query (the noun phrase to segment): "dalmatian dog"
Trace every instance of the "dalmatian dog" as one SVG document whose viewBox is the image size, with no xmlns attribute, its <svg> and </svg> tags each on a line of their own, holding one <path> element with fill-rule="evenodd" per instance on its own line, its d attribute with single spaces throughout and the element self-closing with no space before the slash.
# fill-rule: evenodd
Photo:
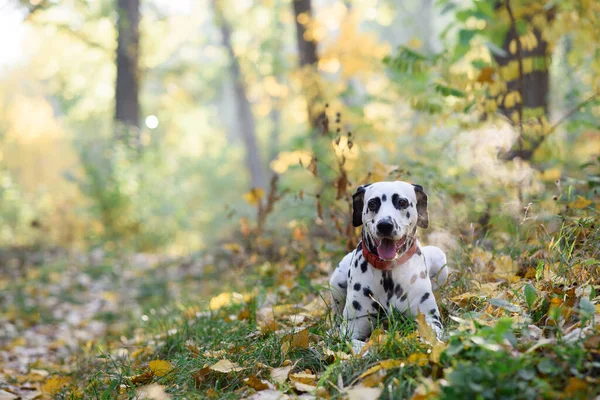
<svg viewBox="0 0 600 400">
<path fill-rule="evenodd" d="M 357 340 L 364 340 L 369 336 L 378 317 L 393 308 L 401 312 L 408 312 L 412 317 L 423 312 L 426 321 L 440 338 L 443 327 L 433 291 L 446 282 L 448 275 L 445 253 L 437 247 L 429 246 L 422 247 L 416 237 L 417 227 L 428 228 L 427 196 L 421 186 L 400 181 L 376 183 L 360 186 L 353 196 L 353 226 L 362 226 L 362 239 L 357 248 L 345 256 L 335 270 L 330 280 L 333 308 L 337 315 L 343 316 L 342 332 Z"/>
</svg>

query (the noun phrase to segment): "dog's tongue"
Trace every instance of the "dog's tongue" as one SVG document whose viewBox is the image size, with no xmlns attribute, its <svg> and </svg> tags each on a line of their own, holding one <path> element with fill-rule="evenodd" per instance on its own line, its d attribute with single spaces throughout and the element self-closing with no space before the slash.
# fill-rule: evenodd
<svg viewBox="0 0 600 400">
<path fill-rule="evenodd" d="M 390 260 L 394 259 L 396 255 L 396 245 L 395 241 L 388 239 L 382 239 L 381 242 L 377 248 L 378 253 L 379 257 L 383 259 Z"/>
</svg>

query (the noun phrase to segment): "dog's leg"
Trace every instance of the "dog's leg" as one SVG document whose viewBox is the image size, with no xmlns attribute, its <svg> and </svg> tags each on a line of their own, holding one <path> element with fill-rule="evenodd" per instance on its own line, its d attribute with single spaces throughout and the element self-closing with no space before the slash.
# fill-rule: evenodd
<svg viewBox="0 0 600 400">
<path fill-rule="evenodd" d="M 436 290 L 445 284 L 448 278 L 449 273 L 448 269 L 446 256 L 440 248 L 435 246 L 423 246 L 422 250 L 428 270 L 428 274 L 431 280 L 433 290 Z"/>
<path fill-rule="evenodd" d="M 439 311 L 430 282 L 429 284 L 420 286 L 419 290 L 414 290 L 409 296 L 408 305 L 408 309 L 411 315 L 415 317 L 420 313 L 424 314 L 426 323 L 431 326 L 438 338 L 441 338 L 443 328 Z"/>
<path fill-rule="evenodd" d="M 349 297 L 344 309 L 344 321 L 342 325 L 342 336 L 348 337 L 354 340 L 355 339 L 363 341 L 370 336 L 373 326 L 373 316 L 368 311 L 355 309 L 357 302 Z"/>
<path fill-rule="evenodd" d="M 330 284 L 332 299 L 332 306 L 337 316 L 343 313 L 344 306 L 346 302 L 347 289 L 348 285 L 348 275 L 353 253 L 349 253 L 344 257 L 335 270 L 330 280 Z"/>
</svg>

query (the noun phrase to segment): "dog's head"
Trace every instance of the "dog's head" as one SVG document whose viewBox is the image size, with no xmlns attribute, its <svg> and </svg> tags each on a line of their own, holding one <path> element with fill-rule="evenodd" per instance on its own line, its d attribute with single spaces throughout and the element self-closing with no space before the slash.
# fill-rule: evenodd
<svg viewBox="0 0 600 400">
<path fill-rule="evenodd" d="M 380 258 L 388 260 L 394 259 L 398 253 L 404 252 L 414 241 L 417 226 L 424 228 L 428 228 L 427 196 L 420 185 L 415 185 L 400 181 L 382 182 L 360 186 L 353 196 L 353 225 L 357 227 L 364 224 L 363 231 L 376 247 Z"/>
</svg>

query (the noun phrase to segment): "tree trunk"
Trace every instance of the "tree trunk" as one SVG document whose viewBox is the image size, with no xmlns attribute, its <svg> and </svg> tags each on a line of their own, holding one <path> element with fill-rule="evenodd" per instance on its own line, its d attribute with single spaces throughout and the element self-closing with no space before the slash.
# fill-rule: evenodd
<svg viewBox="0 0 600 400">
<path fill-rule="evenodd" d="M 261 188 L 266 189 L 266 185 L 265 172 L 263 167 L 262 160 L 256 138 L 255 118 L 252 112 L 251 105 L 246 94 L 246 88 L 242 76 L 239 61 L 234 52 L 231 41 L 231 27 L 224 17 L 222 13 L 217 0 L 213 0 L 213 6 L 216 19 L 221 31 L 223 44 L 230 58 L 229 69 L 234 86 L 237 119 L 240 132 L 246 148 L 246 162 L 248 170 L 250 171 L 252 188 Z"/>
<path fill-rule="evenodd" d="M 139 101 L 138 97 L 139 87 L 139 68 L 138 64 L 139 54 L 139 23 L 140 19 L 139 0 L 117 0 L 118 21 L 117 22 L 118 31 L 117 58 L 116 62 L 117 70 L 115 102 L 115 120 L 126 126 L 139 128 Z"/>
<path fill-rule="evenodd" d="M 506 81 L 507 89 L 501 96 L 515 91 L 519 93 L 522 101 L 516 101 L 514 105 L 509 106 L 503 101 L 498 103 L 498 111 L 514 122 L 513 116 L 516 112 L 518 117 L 516 123 L 519 127 L 519 134 L 516 146 L 504 157 L 508 159 L 519 157 L 525 160 L 530 160 L 545 138 L 544 133 L 532 132 L 526 127 L 528 122 L 534 120 L 537 124 L 541 124 L 542 120 L 548 121 L 549 109 L 549 71 L 550 55 L 548 43 L 544 39 L 540 30 L 533 26 L 532 31 L 537 41 L 537 47 L 529 49 L 523 48 L 519 40 L 519 35 L 517 27 L 518 22 L 526 22 L 529 26 L 535 14 L 523 15 L 517 20 L 512 9 L 510 0 L 495 4 L 497 10 L 504 8 L 509 13 L 510 25 L 502 45 L 505 54 L 494 54 L 494 58 L 498 65 L 502 78 Z M 555 8 L 551 8 L 544 11 L 546 19 L 550 22 L 554 19 Z M 510 71 L 512 66 L 513 71 L 516 64 L 518 72 L 517 76 L 503 76 L 502 71 Z"/>
<path fill-rule="evenodd" d="M 308 35 L 305 24 L 301 23 L 303 14 L 312 19 L 312 11 L 311 0 L 292 0 L 296 26 L 296 32 L 299 60 L 299 65 L 302 70 L 303 89 L 307 104 L 307 111 L 310 124 L 313 129 L 320 128 L 319 124 L 324 116 L 324 111 L 315 111 L 315 104 L 318 103 L 321 97 L 321 91 L 318 82 L 314 81 L 318 73 L 317 68 L 318 61 L 317 48 L 317 43 Z"/>
</svg>

